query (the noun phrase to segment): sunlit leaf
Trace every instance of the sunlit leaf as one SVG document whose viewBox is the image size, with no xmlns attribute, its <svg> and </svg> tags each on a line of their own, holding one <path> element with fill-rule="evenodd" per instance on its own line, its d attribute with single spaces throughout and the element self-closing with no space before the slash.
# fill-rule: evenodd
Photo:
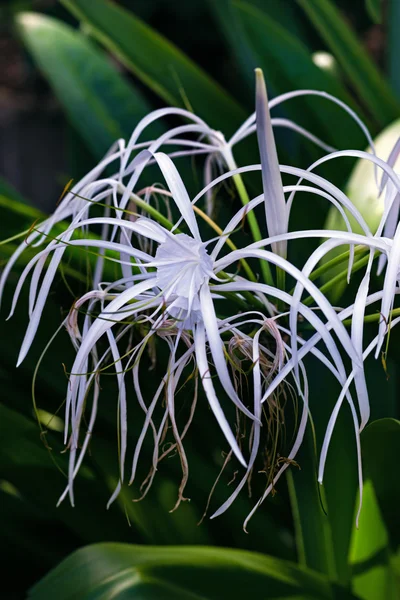
<svg viewBox="0 0 400 600">
<path fill-rule="evenodd" d="M 258 554 L 241 551 L 203 547 L 144 547 L 119 544 L 101 544 L 79 550 L 62 563 L 32 589 L 28 597 L 33 600 L 54 599 L 54 590 L 57 590 L 58 600 L 81 600 L 110 597 L 121 600 L 129 598 L 175 600 L 219 600 L 223 598 L 242 599 L 250 595 L 255 598 L 282 598 L 317 600 L 340 598 L 352 598 L 351 594 L 335 591 L 328 581 L 312 571 L 303 570 L 294 564 Z"/>
<path fill-rule="evenodd" d="M 400 497 L 400 480 L 396 475 L 398 467 L 398 458 L 400 454 L 400 421 L 390 418 L 384 418 L 373 422 L 366 428 L 362 436 L 362 446 L 366 476 L 371 479 L 382 516 L 385 522 L 391 545 L 395 550 L 400 544 L 400 522 L 398 516 Z"/>
<path fill-rule="evenodd" d="M 379 597 L 389 600 L 396 600 L 400 599 L 394 574 L 390 562 L 390 552 L 388 546 L 388 537 L 385 525 L 382 519 L 371 481 L 367 481 L 364 486 L 363 505 L 360 517 L 359 528 L 353 530 L 352 545 L 350 555 L 353 575 L 352 580 L 352 588 L 357 595 L 364 600 L 374 600 Z"/>
</svg>

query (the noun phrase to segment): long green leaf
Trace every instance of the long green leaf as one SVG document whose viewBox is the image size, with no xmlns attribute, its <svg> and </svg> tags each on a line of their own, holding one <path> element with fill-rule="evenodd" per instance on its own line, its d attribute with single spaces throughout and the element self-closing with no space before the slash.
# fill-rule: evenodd
<svg viewBox="0 0 400 600">
<path fill-rule="evenodd" d="M 382 0 L 365 0 L 366 9 L 370 17 L 374 23 L 378 24 L 382 23 L 382 16 L 383 4 Z"/>
<path fill-rule="evenodd" d="M 52 433 L 49 427 L 44 427 L 45 436 L 33 419 L 22 414 L 22 410 L 29 411 L 30 397 L 26 395 L 21 398 L 24 407 L 19 413 L 0 403 L 0 433 L 2 442 L 0 449 L 0 479 L 9 482 L 15 489 L 17 494 L 29 503 L 31 507 L 44 514 L 55 523 L 62 523 L 78 541 L 85 543 L 107 539 L 111 540 L 117 538 L 127 541 L 132 537 L 123 514 L 116 506 L 107 513 L 107 519 L 103 519 L 109 492 L 104 482 L 95 476 L 93 469 L 85 465 L 77 477 L 77 485 L 81 499 L 78 506 L 73 509 L 65 502 L 58 509 L 55 504 L 66 484 L 66 478 L 56 466 L 66 472 L 68 460 L 67 454 L 60 453 L 63 447 L 61 434 Z M 17 379 L 22 379 L 14 388 L 17 392 L 20 385 L 20 392 L 24 390 L 24 374 Z M 1 377 L 2 388 L 10 390 L 10 382 Z M 143 539 L 141 530 L 135 529 L 136 535 Z M 57 390 L 50 388 L 55 400 Z M 57 399 L 62 402 L 61 394 Z M 32 377 L 30 372 L 27 379 Z M 101 529 L 98 525 L 102 521 Z"/>
<path fill-rule="evenodd" d="M 217 83 L 175 46 L 130 12 L 106 0 L 62 0 L 68 9 L 86 24 L 90 26 L 90 31 L 109 49 L 114 53 L 149 87 L 169 104 L 190 108 L 214 127 L 221 128 L 221 123 L 225 124 L 231 133 L 247 115 L 232 97 Z"/>
<path fill-rule="evenodd" d="M 397 584 L 391 563 L 388 545 L 388 537 L 385 525 L 382 518 L 371 481 L 369 479 L 364 486 L 363 505 L 358 529 L 354 528 L 350 556 L 353 574 L 352 581 L 352 588 L 362 600 L 375 600 L 380 597 L 390 600 L 399 600 L 400 596 Z"/>
<path fill-rule="evenodd" d="M 351 595 L 336 595 L 328 581 L 312 571 L 303 570 L 294 564 L 258 554 L 242 551 L 201 547 L 144 547 L 119 544 L 101 544 L 81 549 L 70 556 L 30 591 L 30 600 L 42 600 L 53 599 L 55 589 L 59 600 L 92 600 L 101 598 L 150 600 L 154 599 L 173 600 L 220 600 L 224 598 L 241 599 L 250 597 L 259 599 L 282 598 L 317 600 L 351 597 Z"/>
<path fill-rule="evenodd" d="M 395 93 L 397 98 L 400 98 L 400 71 L 398 67 L 398 60 L 400 49 L 400 36 L 398 35 L 400 20 L 400 3 L 395 0 L 391 0 L 388 4 L 387 29 L 388 48 L 387 55 L 387 64 L 389 81 Z"/>
<path fill-rule="evenodd" d="M 324 514 L 316 476 L 316 460 L 313 439 L 309 426 L 297 458 L 300 469 L 292 468 L 287 472 L 289 490 L 295 527 L 296 541 L 300 564 L 309 568 L 323 573 L 331 579 L 336 579 L 336 570 L 333 552 L 331 529 L 328 515 Z"/>
<path fill-rule="evenodd" d="M 86 36 L 52 17 L 29 12 L 17 14 L 17 28 L 26 46 L 54 90 L 68 117 L 97 158 L 103 156 L 115 140 L 128 137 L 139 120 L 149 112 L 150 108 L 147 102 L 137 90 L 125 81 L 108 59 Z"/>
<path fill-rule="evenodd" d="M 381 512 L 386 525 L 392 546 L 396 548 L 400 545 L 400 521 L 398 517 L 400 498 L 400 480 L 397 475 L 398 465 L 398 458 L 400 454 L 400 421 L 390 418 L 384 418 L 373 422 L 366 428 L 362 436 L 362 444 L 365 473 L 372 481 Z"/>
<path fill-rule="evenodd" d="M 343 70 L 346 74 L 350 83 L 357 92 L 360 98 L 370 110 L 377 123 L 384 125 L 398 117 L 400 106 L 388 84 L 370 58 L 350 27 L 339 12 L 334 3 L 329 0 L 297 0 L 308 16 L 325 42 L 334 54 Z"/>
</svg>

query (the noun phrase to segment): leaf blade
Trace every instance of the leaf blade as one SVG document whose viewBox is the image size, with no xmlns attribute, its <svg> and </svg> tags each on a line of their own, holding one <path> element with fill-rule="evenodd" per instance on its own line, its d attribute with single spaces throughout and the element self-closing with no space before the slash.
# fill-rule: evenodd
<svg viewBox="0 0 400 600">
<path fill-rule="evenodd" d="M 37 13 L 18 13 L 16 20 L 17 28 L 24 43 L 52 87 L 72 124 L 76 128 L 96 157 L 101 157 L 118 138 L 128 137 L 138 121 L 149 112 L 150 108 L 147 102 L 137 90 L 126 82 L 101 51 L 81 33 L 53 18 Z"/>
<path fill-rule="evenodd" d="M 208 547 L 144 547 L 119 544 L 100 544 L 79 550 L 67 559 L 32 589 L 29 596 L 31 600 L 47 600 L 55 589 L 59 590 L 61 600 L 82 599 L 96 597 L 100 591 L 104 594 L 118 594 L 118 590 L 145 598 L 172 598 L 171 589 L 175 589 L 176 597 L 189 600 L 215 600 L 225 597 L 237 599 L 244 597 L 250 588 L 254 597 L 264 598 L 267 588 L 269 597 L 294 597 L 318 600 L 332 598 L 332 588 L 324 578 L 311 571 L 302 570 L 295 564 L 250 552 Z"/>
<path fill-rule="evenodd" d="M 328 0 L 297 0 L 300 5 L 332 52 L 350 81 L 378 123 L 383 125 L 396 118 L 399 112 L 399 105 L 389 86 L 375 65 L 369 58 L 366 52 L 350 27 L 332 2 Z"/>
<path fill-rule="evenodd" d="M 88 24 L 93 34 L 109 49 L 114 53 L 151 89 L 169 104 L 190 107 L 194 112 L 208 121 L 211 126 L 220 127 L 221 122 L 226 123 L 229 129 L 237 128 L 246 115 L 244 111 L 230 95 L 216 82 L 174 45 L 130 12 L 106 0 L 96 0 L 96 2 L 88 2 L 84 0 L 63 0 L 63 4 L 78 18 Z"/>
</svg>

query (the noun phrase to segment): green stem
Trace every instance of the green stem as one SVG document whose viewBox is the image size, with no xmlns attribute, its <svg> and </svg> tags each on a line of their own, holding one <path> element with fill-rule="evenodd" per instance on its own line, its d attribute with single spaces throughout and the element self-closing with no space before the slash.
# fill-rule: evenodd
<svg viewBox="0 0 400 600">
<path fill-rule="evenodd" d="M 325 293 L 347 277 L 347 270 L 344 270 L 319 288 L 322 293 Z M 353 264 L 352 273 L 354 273 L 361 269 L 364 265 L 368 263 L 369 255 L 368 255 Z M 312 304 L 314 300 L 312 296 L 308 296 L 302 303 L 308 306 Z"/>
<path fill-rule="evenodd" d="M 332 259 L 317 269 L 310 274 L 309 279 L 313 281 L 318 278 L 322 275 L 331 270 L 331 269 L 344 262 L 349 258 L 350 252 L 349 250 L 344 252 Z M 354 252 L 355 257 L 358 254 L 363 253 L 367 251 L 366 247 L 361 245 L 355 247 Z"/>
<path fill-rule="evenodd" d="M 379 322 L 382 318 L 381 312 L 377 312 L 377 313 L 369 315 L 364 316 L 364 323 L 368 323 Z M 389 317 L 388 321 L 391 322 L 392 319 L 396 317 L 400 316 L 400 308 L 396 308 L 391 311 Z M 343 324 L 346 326 L 350 326 L 352 323 L 352 319 L 350 318 L 345 320 L 344 319 Z"/>
<path fill-rule="evenodd" d="M 261 241 L 263 238 L 255 215 L 253 211 L 246 212 L 247 219 L 253 239 L 256 242 Z M 237 174 L 232 177 L 243 206 L 245 206 L 249 203 L 250 199 L 240 174 Z M 267 261 L 263 260 L 260 260 L 261 271 L 265 282 L 270 285 L 275 285 L 270 267 Z M 235 170 L 237 166 L 230 148 L 224 150 L 223 155 L 229 170 Z"/>
<path fill-rule="evenodd" d="M 22 237 L 27 237 L 31 230 L 31 228 L 28 229 L 20 233 L 14 235 L 8 238 L 1 241 L 0 240 L 0 245 L 8 244 L 9 243 L 18 239 Z"/>
</svg>

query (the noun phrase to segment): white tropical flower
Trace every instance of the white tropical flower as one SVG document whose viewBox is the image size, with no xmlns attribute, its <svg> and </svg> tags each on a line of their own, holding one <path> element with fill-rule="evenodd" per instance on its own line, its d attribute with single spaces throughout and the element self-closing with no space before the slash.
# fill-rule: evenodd
<svg viewBox="0 0 400 600">
<path fill-rule="evenodd" d="M 304 403 L 294 443 L 287 456 L 274 457 L 265 492 L 255 507 L 268 495 L 285 469 L 294 461 L 307 425 L 309 407 L 306 356 L 310 351 L 335 377 L 343 388 L 329 423 L 321 456 L 320 479 L 338 411 L 345 397 L 351 406 L 358 449 L 361 488 L 362 484 L 359 433 L 369 419 L 369 402 L 363 366 L 365 355 L 380 348 L 387 328 L 381 324 L 374 346 L 363 347 L 363 325 L 366 306 L 381 300 L 383 315 L 389 317 L 397 287 L 400 250 L 400 234 L 398 229 L 393 240 L 381 235 L 392 207 L 388 206 L 377 232 L 373 235 L 361 214 L 342 191 L 313 171 L 321 162 L 346 156 L 364 158 L 383 170 L 394 199 L 400 190 L 400 182 L 390 165 L 368 152 L 336 151 L 290 121 L 270 119 L 269 108 L 303 94 L 316 94 L 339 104 L 358 121 L 373 149 L 372 141 L 364 125 L 339 101 L 321 92 L 301 91 L 284 95 L 268 103 L 261 72 L 257 76 L 256 116 L 252 115 L 228 142 L 196 116 L 179 109 L 157 110 L 139 123 L 127 144 L 120 139 L 100 163 L 68 192 L 52 216 L 30 233 L 27 242 L 39 250 L 23 271 L 14 294 L 12 314 L 24 283 L 30 274 L 29 322 L 17 364 L 25 358 L 36 333 L 57 270 L 69 246 L 97 252 L 98 256 L 91 289 L 76 301 L 64 323 L 76 352 L 68 383 L 65 424 L 65 442 L 70 450 L 68 484 L 59 501 L 68 495 L 74 504 L 74 482 L 93 434 L 101 389 L 100 381 L 103 370 L 114 368 L 118 387 L 119 482 L 109 502 L 116 498 L 125 480 L 128 445 L 128 417 L 132 392 L 145 417 L 133 454 L 129 481 L 134 482 L 145 436 L 152 435 L 154 446 L 151 470 L 143 488 L 149 490 L 160 460 L 175 450 L 179 456 L 183 474 L 176 505 L 182 500 L 189 469 L 183 441 L 194 415 L 199 382 L 227 443 L 244 470 L 235 490 L 213 516 L 219 515 L 230 506 L 251 475 L 265 443 L 265 411 L 269 405 L 278 411 L 281 389 L 293 390 Z M 368 265 L 352 307 L 335 309 L 314 282 L 317 264 L 334 248 L 349 247 L 347 277 L 357 265 L 355 250 L 364 247 L 369 252 Z M 343 218 L 347 230 L 289 231 L 292 203 L 302 193 L 313 194 L 330 202 Z M 278 164 L 272 127 L 289 126 L 330 152 L 307 170 Z M 168 349 L 167 364 L 151 398 L 144 397 L 141 382 L 141 360 L 155 338 Z M 243 205 L 224 226 L 212 222 L 210 201 L 217 186 L 229 180 L 235 181 Z M 205 187 L 191 200 L 173 159 L 194 154 L 205 154 Z M 256 130 L 262 164 L 236 166 L 231 148 Z M 153 140 L 139 143 L 139 138 L 153 120 L 175 114 L 190 121 Z M 287 257 L 288 242 L 301 239 L 323 240 L 300 270 Z M 369 277 L 376 252 L 388 257 L 383 293 L 369 295 Z M 194 381 L 193 401 L 184 426 L 179 422 L 176 401 L 187 378 Z M 250 171 L 261 173 L 263 193 L 250 200 L 240 177 Z M 232 239 L 247 218 L 254 241 L 235 246 Z M 13 266 L 26 246 L 25 241 L 11 258 L 2 275 L 0 293 Z M 241 362 L 248 364 L 251 381 L 245 394 L 241 382 Z M 106 279 L 105 264 L 111 260 L 120 271 L 116 281 Z M 149 171 L 154 178 L 154 166 L 160 171 L 165 187 L 146 180 Z M 313 333 L 304 340 L 298 330 L 299 315 Z M 87 432 L 82 432 L 83 416 L 91 393 L 91 404 Z M 285 292 L 282 273 L 295 283 L 293 293 Z M 266 220 L 259 226 L 255 209 L 263 203 Z M 169 449 L 161 451 L 169 425 L 173 440 Z M 282 174 L 296 177 L 296 184 L 282 185 Z M 247 419 L 248 451 L 242 439 L 243 421 Z M 351 215 L 362 233 L 353 233 L 347 213 Z M 167 213 L 153 204 L 160 199 L 166 203 Z M 223 172 L 212 180 L 213 163 Z M 352 369 L 348 373 L 342 353 L 349 357 Z M 161 150 L 166 146 L 179 147 L 168 155 Z M 351 397 L 350 386 L 354 380 L 357 402 Z M 64 223 L 62 232 L 54 235 L 54 225 Z M 109 165 L 114 165 L 115 174 L 103 176 Z M 350 333 L 342 322 L 352 317 Z M 103 206 L 103 217 L 91 209 Z M 197 205 L 205 199 L 206 213 Z M 263 238 L 260 232 L 266 228 L 269 237 Z M 101 237 L 92 233 L 101 227 Z M 302 299 L 305 290 L 310 299 Z M 260 264 L 260 274 L 253 271 Z"/>
</svg>

